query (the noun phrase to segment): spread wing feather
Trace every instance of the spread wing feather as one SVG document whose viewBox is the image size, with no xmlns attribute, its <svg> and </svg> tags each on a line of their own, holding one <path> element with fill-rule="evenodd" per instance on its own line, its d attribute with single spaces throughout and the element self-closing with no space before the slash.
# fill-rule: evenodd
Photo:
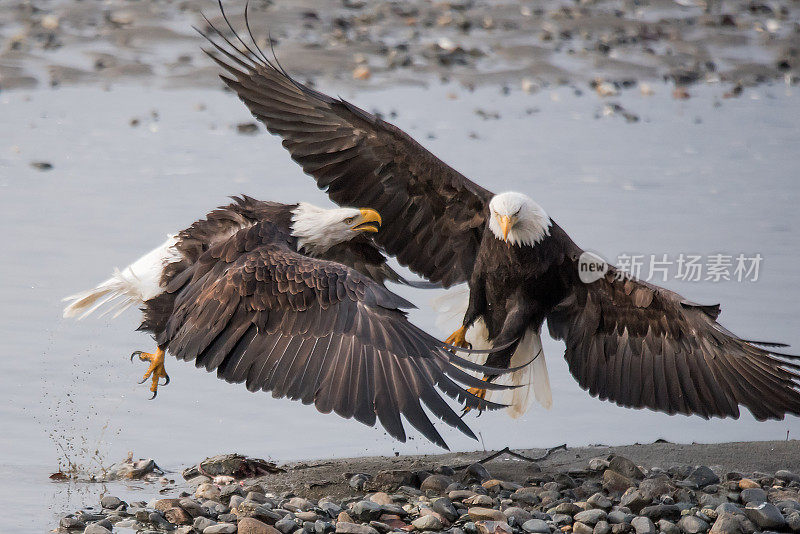
<svg viewBox="0 0 800 534">
<path fill-rule="evenodd" d="M 432 414 L 474 438 L 473 434 L 440 395 L 441 391 L 472 407 L 496 407 L 470 394 L 452 379 L 473 385 L 477 380 L 452 365 L 459 360 L 438 341 L 410 323 L 401 309 L 409 304 L 363 274 L 338 263 L 308 257 L 293 251 L 291 237 L 269 221 L 261 221 L 211 245 L 196 261 L 191 278 L 166 298 L 174 299 L 174 307 L 156 341 L 174 355 L 216 373 L 229 382 L 246 383 L 247 389 L 269 391 L 275 397 L 286 397 L 314 404 L 322 412 L 333 412 L 372 426 L 377 419 L 396 439 L 406 439 L 400 414 L 430 440 L 446 448 L 444 441 L 419 403 L 421 399 Z"/>
<path fill-rule="evenodd" d="M 292 79 L 283 70 L 250 49 L 242 51 L 209 23 L 215 37 L 202 33 L 215 48 L 206 52 L 228 73 L 222 78 L 270 132 L 283 138 L 283 145 L 300 165 L 336 203 L 346 206 L 370 206 L 380 212 L 384 222 L 380 233 L 374 236 L 376 242 L 414 272 L 446 287 L 468 280 L 483 232 L 488 202 L 492 193 L 472 182 L 437 158 L 400 129 L 343 100 L 331 98 Z"/>
<path fill-rule="evenodd" d="M 793 362 L 798 357 L 771 352 L 733 334 L 716 321 L 720 311 L 718 306 L 705 306 L 690 302 L 673 292 L 635 279 L 618 276 L 613 267 L 604 278 L 590 284 L 575 281 L 572 291 L 547 317 L 551 335 L 566 342 L 566 357 L 571 372 L 582 387 L 601 399 L 614 401 L 621 406 L 652 409 L 669 413 L 695 414 L 705 417 L 739 417 L 739 405 L 747 407 L 758 420 L 782 419 L 786 413 L 800 414 L 800 366 Z"/>
</svg>

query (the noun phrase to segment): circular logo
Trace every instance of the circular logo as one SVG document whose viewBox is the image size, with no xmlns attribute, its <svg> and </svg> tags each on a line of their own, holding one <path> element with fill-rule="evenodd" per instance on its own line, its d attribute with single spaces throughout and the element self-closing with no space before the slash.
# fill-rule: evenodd
<svg viewBox="0 0 800 534">
<path fill-rule="evenodd" d="M 580 255 L 578 263 L 578 272 L 580 280 L 584 283 L 589 284 L 598 280 L 604 276 L 608 270 L 609 266 L 600 256 L 592 252 L 586 251 Z"/>
</svg>

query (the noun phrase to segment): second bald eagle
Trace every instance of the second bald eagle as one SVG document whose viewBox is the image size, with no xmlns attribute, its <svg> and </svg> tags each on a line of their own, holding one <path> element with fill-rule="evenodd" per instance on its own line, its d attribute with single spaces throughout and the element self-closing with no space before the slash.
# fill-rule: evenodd
<svg viewBox="0 0 800 534">
<path fill-rule="evenodd" d="M 534 358 L 532 382 L 542 403 L 549 404 L 549 388 L 539 335 L 546 319 L 552 336 L 565 341 L 569 369 L 580 385 L 593 395 L 629 407 L 645 407 L 668 413 L 739 417 L 739 405 L 746 406 L 757 419 L 782 419 L 786 413 L 800 414 L 800 367 L 788 356 L 737 337 L 718 323 L 719 307 L 696 304 L 671 291 L 629 277 L 619 276 L 612 266 L 604 276 L 591 283 L 581 282 L 577 272 L 582 251 L 540 205 L 522 193 L 492 194 L 435 157 L 403 131 L 344 100 L 332 98 L 294 80 L 260 51 L 233 33 L 245 50 L 241 50 L 212 25 L 222 43 L 209 39 L 217 50 L 208 52 L 228 73 L 222 78 L 270 132 L 283 138 L 283 146 L 334 202 L 343 205 L 372 205 L 387 221 L 375 241 L 414 272 L 445 287 L 468 282 L 469 302 L 461 326 L 448 340 L 463 346 L 470 335 L 490 346 L 510 346 L 489 356 L 486 365 L 505 368 Z M 477 387 L 470 391 L 482 397 L 487 391 Z"/>
</svg>

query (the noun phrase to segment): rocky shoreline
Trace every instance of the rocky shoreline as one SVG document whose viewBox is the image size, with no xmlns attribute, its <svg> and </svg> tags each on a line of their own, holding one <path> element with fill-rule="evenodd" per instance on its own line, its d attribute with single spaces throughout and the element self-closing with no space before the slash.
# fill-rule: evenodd
<svg viewBox="0 0 800 534">
<path fill-rule="evenodd" d="M 210 458 L 181 472 L 184 482 L 147 495 L 148 500 L 125 502 L 111 495 L 61 519 L 56 531 L 101 534 L 120 531 L 220 534 L 225 533 L 270 534 L 375 534 L 422 532 L 453 534 L 706 534 L 752 534 L 758 532 L 800 532 L 800 444 L 796 441 L 698 445 L 656 444 L 624 447 L 592 447 L 552 451 L 544 460 L 528 462 L 508 457 L 477 463 L 486 453 L 458 453 L 434 456 L 329 460 L 281 465 L 231 454 Z M 156 465 L 150 461 L 117 471 L 118 476 L 144 478 Z M 534 456 L 542 451 L 523 451 Z"/>
<path fill-rule="evenodd" d="M 503 89 L 533 92 L 547 86 L 567 85 L 605 97 L 633 87 L 647 95 L 656 83 L 668 83 L 677 98 L 689 98 L 687 87 L 702 83 L 723 83 L 735 97 L 746 87 L 772 82 L 796 84 L 800 76 L 800 4 L 788 1 L 650 0 L 623 2 L 600 0 L 573 2 L 496 2 L 473 0 L 381 2 L 374 0 L 327 0 L 319 3 L 283 0 L 250 1 L 251 25 L 259 45 L 268 50 L 267 33 L 272 35 L 281 62 L 304 81 L 325 75 L 359 87 L 454 80 L 468 87 L 484 84 L 500 85 Z M 0 90 L 49 86 L 97 84 L 104 86 L 131 80 L 174 87 L 219 86 L 218 69 L 200 52 L 204 41 L 191 27 L 209 30 L 200 13 L 205 13 L 216 27 L 226 28 L 215 2 L 56 0 L 43 3 L 15 0 L 0 10 Z M 243 31 L 244 2 L 225 1 L 233 25 Z"/>
</svg>

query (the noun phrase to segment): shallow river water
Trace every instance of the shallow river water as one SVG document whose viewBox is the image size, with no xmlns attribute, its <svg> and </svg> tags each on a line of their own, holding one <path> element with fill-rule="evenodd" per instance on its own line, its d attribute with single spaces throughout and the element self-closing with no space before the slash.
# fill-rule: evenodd
<svg viewBox="0 0 800 534">
<path fill-rule="evenodd" d="M 166 90 L 129 86 L 107 91 L 92 87 L 0 93 L 0 219 L 4 235 L 0 271 L 2 348 L 0 422 L 0 502 L 13 504 L 13 517 L 0 530 L 39 531 L 54 526 L 57 516 L 95 500 L 104 485 L 51 483 L 47 477 L 68 459 L 90 472 L 133 453 L 137 457 L 152 457 L 165 469 L 176 470 L 210 455 L 235 451 L 280 461 L 337 456 L 432 453 L 440 451 L 412 431 L 408 444 L 396 443 L 381 430 L 316 412 L 315 408 L 246 391 L 179 361 L 167 361 L 172 382 L 150 403 L 146 385 L 137 385 L 144 366 L 127 362 L 131 351 L 152 349 L 151 338 L 135 331 L 139 312 L 130 310 L 117 319 L 91 317 L 79 322 L 61 319 L 61 298 L 105 279 L 114 267 L 122 267 L 233 194 L 246 193 L 266 200 L 328 202 L 270 135 L 237 135 L 234 125 L 250 117 L 233 95 L 211 90 Z M 665 85 L 648 98 L 633 90 L 618 101 L 641 118 L 635 124 L 603 111 L 607 103 L 592 94 L 577 97 L 571 89 L 502 95 L 495 87 L 469 92 L 455 86 L 407 87 L 341 95 L 366 108 L 398 113 L 395 122 L 452 165 L 491 190 L 520 189 L 534 198 L 582 245 L 616 263 L 621 254 L 644 256 L 646 266 L 652 254 L 675 260 L 681 255 L 762 256 L 757 280 L 681 281 L 673 264 L 665 284 L 695 301 L 723 303 L 722 323 L 741 336 L 800 344 L 800 286 L 795 275 L 800 261 L 799 167 L 800 91 L 778 85 L 746 90 L 740 99 L 722 99 L 722 87 L 697 88 L 689 101 L 673 101 Z M 535 405 L 518 421 L 496 413 L 468 420 L 483 442 L 477 443 L 448 428 L 439 427 L 453 450 L 645 442 L 661 439 L 685 443 L 800 438 L 800 418 L 758 424 L 749 414 L 734 422 L 626 410 L 588 397 L 568 374 L 561 343 L 546 338 L 544 345 L 555 396 L 550 411 Z M 437 293 L 397 288 L 419 305 L 411 319 L 439 336 L 429 302 Z M 30 162 L 52 162 L 53 170 L 39 171 Z M 131 489 L 117 484 L 111 491 L 122 496 Z"/>
</svg>

